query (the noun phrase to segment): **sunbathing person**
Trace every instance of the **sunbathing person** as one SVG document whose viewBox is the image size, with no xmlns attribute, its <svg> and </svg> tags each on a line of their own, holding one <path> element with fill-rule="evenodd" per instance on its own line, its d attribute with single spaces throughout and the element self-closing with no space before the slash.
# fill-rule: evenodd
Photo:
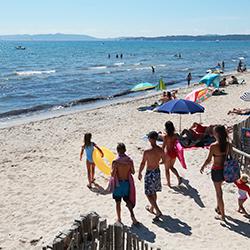
<svg viewBox="0 0 250 250">
<path fill-rule="evenodd" d="M 216 125 L 205 126 L 195 122 L 189 129 L 184 129 L 180 135 L 181 138 L 180 139 L 184 147 L 187 146 L 192 146 L 198 144 L 198 143 L 203 141 L 204 143 L 204 140 L 209 139 L 208 144 L 209 144 L 210 139 L 212 144 L 213 133 L 213 129 L 215 126 Z"/>
<path fill-rule="evenodd" d="M 204 126 L 198 123 L 194 122 L 192 126 L 188 129 L 184 129 L 180 135 L 182 136 L 180 137 L 186 138 L 192 141 L 192 140 L 196 140 L 201 139 L 204 137 L 206 130 L 209 127 L 205 126 Z"/>
<path fill-rule="evenodd" d="M 235 85 L 239 84 L 238 80 L 235 76 L 231 76 L 231 81 L 229 81 L 230 86 L 231 85 L 234 85 L 237 84 Z"/>
<path fill-rule="evenodd" d="M 225 87 L 227 85 L 226 78 L 224 78 L 220 81 L 219 86 L 221 87 Z"/>
<path fill-rule="evenodd" d="M 171 92 L 167 91 L 169 92 L 164 91 L 163 94 L 162 99 L 161 97 L 159 101 L 162 103 L 160 104 L 163 104 L 173 99 L 172 98 Z"/>
<path fill-rule="evenodd" d="M 228 115 L 231 114 L 248 115 L 250 115 L 250 109 L 249 108 L 245 109 L 238 108 L 236 109 L 235 107 L 234 109 L 229 111 L 228 114 Z"/>
</svg>

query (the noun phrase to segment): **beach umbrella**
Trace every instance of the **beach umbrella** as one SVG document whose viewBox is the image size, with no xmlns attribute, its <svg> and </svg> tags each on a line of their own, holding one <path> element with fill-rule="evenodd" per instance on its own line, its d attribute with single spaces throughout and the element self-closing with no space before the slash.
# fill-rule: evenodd
<svg viewBox="0 0 250 250">
<path fill-rule="evenodd" d="M 250 101 L 250 92 L 246 92 L 239 98 L 242 99 L 244 101 Z"/>
<path fill-rule="evenodd" d="M 176 100 L 172 100 L 165 103 L 156 109 L 158 112 L 176 114 L 180 114 L 180 120 L 179 129 L 181 132 L 181 115 L 184 114 L 185 114 L 203 113 L 205 109 L 205 108 L 198 104 L 189 100 L 179 99 L 174 99 Z"/>
<path fill-rule="evenodd" d="M 132 92 L 141 91 L 152 89 L 153 89 L 157 86 L 156 85 L 151 83 L 145 82 L 144 83 L 140 83 L 134 86 L 131 90 Z"/>
<path fill-rule="evenodd" d="M 197 98 L 201 92 L 202 91 L 206 89 L 207 88 L 198 88 L 196 89 L 195 89 L 191 92 L 188 94 L 187 95 L 185 98 L 185 100 L 189 100 L 195 102 L 196 102 Z"/>
<path fill-rule="evenodd" d="M 220 78 L 220 74 L 209 73 L 205 75 L 199 82 L 199 83 L 203 83 L 207 85 L 207 87 L 212 86 L 216 88 L 219 88 Z"/>
</svg>

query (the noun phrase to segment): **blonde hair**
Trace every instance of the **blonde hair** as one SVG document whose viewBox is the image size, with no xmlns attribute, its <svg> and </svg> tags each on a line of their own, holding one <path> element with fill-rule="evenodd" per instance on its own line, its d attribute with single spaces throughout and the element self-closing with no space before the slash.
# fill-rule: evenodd
<svg viewBox="0 0 250 250">
<path fill-rule="evenodd" d="M 244 182 L 247 183 L 248 182 L 248 178 L 249 178 L 247 174 L 242 174 L 240 179 Z"/>
</svg>

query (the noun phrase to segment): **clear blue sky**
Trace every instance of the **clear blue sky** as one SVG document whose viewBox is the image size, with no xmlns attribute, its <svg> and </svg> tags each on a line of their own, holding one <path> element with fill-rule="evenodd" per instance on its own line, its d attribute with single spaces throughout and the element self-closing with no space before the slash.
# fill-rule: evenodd
<svg viewBox="0 0 250 250">
<path fill-rule="evenodd" d="M 140 36 L 177 35 L 182 34 L 226 34 L 233 33 L 250 34 L 250 0 L 0 0 L 0 34 L 19 34 L 58 33 L 56 32 L 65 33 L 86 34 L 99 37 Z"/>
</svg>

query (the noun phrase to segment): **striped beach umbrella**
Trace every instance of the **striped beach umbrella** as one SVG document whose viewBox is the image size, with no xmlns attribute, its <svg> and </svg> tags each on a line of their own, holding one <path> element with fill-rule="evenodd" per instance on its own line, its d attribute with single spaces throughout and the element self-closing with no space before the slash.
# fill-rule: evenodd
<svg viewBox="0 0 250 250">
<path fill-rule="evenodd" d="M 246 92 L 239 98 L 242 99 L 244 101 L 250 101 L 250 92 Z"/>
</svg>

